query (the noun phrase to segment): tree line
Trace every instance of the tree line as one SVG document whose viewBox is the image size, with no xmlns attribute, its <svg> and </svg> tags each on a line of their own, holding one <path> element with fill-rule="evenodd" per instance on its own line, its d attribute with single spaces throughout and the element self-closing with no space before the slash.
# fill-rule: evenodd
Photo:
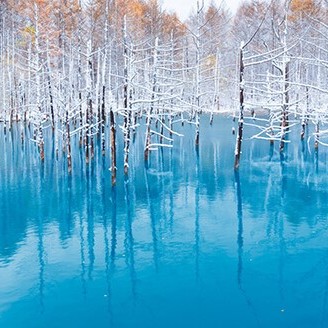
<svg viewBox="0 0 328 328">
<path fill-rule="evenodd" d="M 0 6 L 0 118 L 3 123 L 3 130 L 6 134 L 15 122 L 20 126 L 22 141 L 26 136 L 26 125 L 30 129 L 32 140 L 38 146 L 41 162 L 45 156 L 44 131 L 50 129 L 58 152 L 60 147 L 67 155 L 68 171 L 72 169 L 71 137 L 78 138 L 87 164 L 93 159 L 96 139 L 100 141 L 102 154 L 109 153 L 111 160 L 112 184 L 116 184 L 116 133 L 123 133 L 124 171 L 128 175 L 130 143 L 142 123 L 145 129 L 144 159 L 148 160 L 151 151 L 163 147 L 172 147 L 173 135 L 179 135 L 174 126 L 186 123 L 195 125 L 195 146 L 199 145 L 201 112 L 209 112 L 212 120 L 215 113 L 228 111 L 239 115 L 236 143 L 235 165 L 238 169 L 242 143 L 243 129 L 248 124 L 260 129 L 254 138 L 278 141 L 282 152 L 291 127 L 301 123 L 301 137 L 305 138 L 306 126 L 312 121 L 316 129 L 313 135 L 316 149 L 320 143 L 325 145 L 324 138 L 327 132 L 320 127 L 326 122 L 327 72 L 327 2 L 317 0 L 256 0 L 243 2 L 234 15 L 222 4 L 205 6 L 203 1 L 196 1 L 196 8 L 185 22 L 181 22 L 176 13 L 164 11 L 158 0 L 91 0 L 87 1 L 69 0 L 2 0 Z M 106 132 L 107 125 L 110 132 L 109 143 Z M 116 121 L 122 119 L 119 128 Z"/>
</svg>

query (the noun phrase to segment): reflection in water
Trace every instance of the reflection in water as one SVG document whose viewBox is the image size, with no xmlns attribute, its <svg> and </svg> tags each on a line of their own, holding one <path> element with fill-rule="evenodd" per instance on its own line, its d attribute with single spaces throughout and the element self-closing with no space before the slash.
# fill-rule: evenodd
<svg viewBox="0 0 328 328">
<path fill-rule="evenodd" d="M 45 266 L 44 255 L 43 236 L 43 232 L 42 221 L 43 220 L 39 219 L 38 230 L 38 250 L 39 270 L 39 289 L 40 305 L 41 313 L 45 312 L 44 311 L 44 289 L 45 281 L 44 276 Z"/>
<path fill-rule="evenodd" d="M 287 188 L 287 181 L 288 181 L 287 177 L 287 173 L 286 160 L 288 159 L 285 159 L 286 155 L 282 152 L 280 154 L 280 158 L 281 176 L 281 199 L 283 200 L 285 197 L 286 192 Z M 287 147 L 286 145 L 285 147 Z"/>
<path fill-rule="evenodd" d="M 237 277 L 238 288 L 245 299 L 247 305 L 251 313 L 254 317 L 256 322 L 256 326 L 260 328 L 260 321 L 258 317 L 258 314 L 250 297 L 246 291 L 243 285 L 243 255 L 244 239 L 243 235 L 244 231 L 243 222 L 243 209 L 242 196 L 240 179 L 239 172 L 235 170 L 234 174 L 235 182 L 236 195 L 237 209 L 238 229 L 237 236 L 238 254 Z"/>
<path fill-rule="evenodd" d="M 156 228 L 156 209 L 155 207 L 156 203 L 156 199 L 158 195 L 159 190 L 154 188 L 157 186 L 156 181 L 157 177 L 153 177 L 152 180 L 152 192 L 150 188 L 149 175 L 149 169 L 145 168 L 144 171 L 145 180 L 146 192 L 147 201 L 148 205 L 150 218 L 151 228 L 152 239 L 153 253 L 153 259 L 156 271 L 158 271 L 159 260 L 158 255 L 158 240 Z"/>
<path fill-rule="evenodd" d="M 53 141 L 46 143 L 46 156 L 43 166 L 39 161 L 36 146 L 26 138 L 21 144 L 19 130 L 15 128 L 5 136 L 0 133 L 0 263 L 1 286 L 0 293 L 0 327 L 20 327 L 22 322 L 40 322 L 40 327 L 50 326 L 55 312 L 59 327 L 68 327 L 71 321 L 80 327 L 102 326 L 121 327 L 151 326 L 156 327 L 239 327 L 241 317 L 245 327 L 297 327 L 304 322 L 310 327 L 324 327 L 327 323 L 327 257 L 326 242 L 328 235 L 328 177 L 326 173 L 326 149 L 311 153 L 301 142 L 287 145 L 284 155 L 267 143 L 249 141 L 246 135 L 242 163 L 239 173 L 233 170 L 234 137 L 230 135 L 230 120 L 220 119 L 216 126 L 203 130 L 200 146 L 195 150 L 193 139 L 193 128 L 186 124 L 181 128 L 185 138 L 176 139 L 174 149 L 164 149 L 152 153 L 148 167 L 144 165 L 142 156 L 143 140 L 137 133 L 131 148 L 131 168 L 128 180 L 118 174 L 117 187 L 111 188 L 110 160 L 96 150 L 94 161 L 84 164 L 84 149 L 78 147 L 78 139 L 71 138 L 74 155 L 72 175 L 67 174 L 65 153 L 55 151 L 62 146 Z M 119 153 L 118 166 L 122 164 L 124 158 Z M 237 308 L 239 317 L 234 316 Z"/>
<path fill-rule="evenodd" d="M 172 234 L 173 230 L 174 211 L 174 192 L 173 179 L 173 175 L 170 180 L 168 194 L 169 192 L 169 220 L 170 234 Z M 171 148 L 169 156 L 169 172 L 173 172 L 173 152 Z"/>
<path fill-rule="evenodd" d="M 278 272 L 279 288 L 279 292 L 281 301 L 281 305 L 285 303 L 284 290 L 284 267 L 287 250 L 285 243 L 284 234 L 284 222 L 285 218 L 282 212 L 276 211 L 274 216 L 276 219 L 276 226 L 278 227 L 279 247 L 279 257 Z M 287 159 L 285 155 L 281 153 L 280 156 L 281 178 L 281 197 L 280 208 L 286 207 L 288 203 L 287 201 L 286 190 L 288 190 L 288 176 L 287 163 Z"/>
<path fill-rule="evenodd" d="M 84 229 L 84 225 L 83 218 L 84 217 L 80 216 L 79 221 L 79 227 L 80 233 L 79 231 L 80 243 L 80 256 L 81 272 L 80 276 L 81 276 L 82 287 L 82 291 L 83 295 L 86 295 L 87 291 L 86 286 L 86 267 L 85 262 L 86 264 L 85 252 L 85 248 Z"/>
<path fill-rule="evenodd" d="M 131 203 L 130 201 L 129 182 L 127 178 L 124 183 L 125 197 L 127 213 L 126 218 L 126 227 L 125 240 L 124 245 L 125 243 L 126 263 L 127 265 L 130 269 L 130 274 L 132 285 L 132 291 L 133 299 L 137 298 L 136 297 L 136 280 L 137 282 L 136 276 L 134 256 L 134 240 L 132 226 Z"/>
<path fill-rule="evenodd" d="M 240 182 L 239 171 L 235 171 L 235 181 L 237 197 L 237 207 L 238 229 L 237 241 L 238 249 L 238 265 L 237 276 L 239 288 L 242 288 L 242 282 L 243 260 L 243 217 L 242 202 L 241 189 Z"/>
<path fill-rule="evenodd" d="M 195 197 L 195 268 L 196 280 L 200 279 L 199 278 L 199 268 L 200 240 L 200 221 L 199 217 L 200 205 L 200 180 L 199 182 L 200 177 L 199 173 L 200 169 L 199 146 L 197 144 L 196 149 L 196 175 L 195 180 L 196 178 Z"/>
<path fill-rule="evenodd" d="M 107 292 L 104 296 L 108 298 L 108 311 L 111 315 L 112 314 L 111 307 L 111 299 L 112 295 L 111 284 L 111 279 L 110 281 L 111 276 L 110 257 L 110 248 L 108 234 L 109 234 L 107 218 L 104 214 L 104 224 L 103 222 L 104 230 L 104 237 L 105 257 L 105 270 L 106 276 Z"/>
<path fill-rule="evenodd" d="M 87 223 L 87 229 L 88 251 L 89 260 L 88 277 L 90 281 L 92 278 L 92 274 L 94 266 L 95 259 L 94 244 L 95 246 L 94 225 L 94 210 L 93 212 L 94 205 L 92 201 L 92 197 L 91 194 L 93 190 L 94 187 L 92 183 L 93 181 L 93 174 L 92 176 L 94 164 L 92 163 L 91 162 L 90 167 L 87 167 L 86 180 L 86 201 L 87 209 L 86 213 Z"/>
<path fill-rule="evenodd" d="M 111 251 L 110 255 L 111 261 L 111 270 L 114 270 L 115 268 L 116 247 L 117 243 L 117 192 L 116 187 L 113 187 L 111 191 L 111 206 L 112 210 L 111 223 Z"/>
<path fill-rule="evenodd" d="M 104 175 L 102 175 L 101 182 L 101 188 L 102 211 L 103 229 L 104 253 L 106 284 L 106 292 L 104 296 L 107 300 L 107 307 L 108 311 L 111 321 L 111 325 L 113 324 L 112 319 L 113 319 L 112 306 L 112 301 L 111 303 L 112 295 L 111 277 L 113 268 L 111 265 L 110 232 L 109 225 L 113 225 L 110 219 L 114 216 L 116 217 L 116 200 L 115 202 L 111 201 L 112 197 L 108 192 L 109 186 L 107 186 L 106 181 Z M 106 158 L 102 157 L 102 172 L 106 169 L 105 159 Z M 112 194 L 116 192 L 116 189 L 114 186 L 111 190 Z M 110 212 L 111 207 L 115 212 L 113 213 Z M 115 249 L 114 252 L 115 255 Z"/>
<path fill-rule="evenodd" d="M 319 149 L 317 149 L 314 151 L 315 157 L 315 169 L 317 175 L 319 172 Z"/>
</svg>

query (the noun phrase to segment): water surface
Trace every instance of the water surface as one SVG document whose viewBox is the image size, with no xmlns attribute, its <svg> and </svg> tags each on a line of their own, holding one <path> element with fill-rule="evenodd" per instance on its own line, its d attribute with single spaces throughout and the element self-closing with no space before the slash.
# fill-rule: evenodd
<svg viewBox="0 0 328 328">
<path fill-rule="evenodd" d="M 0 327 L 18 328 L 59 327 L 295 327 L 328 327 L 328 321 L 328 210 L 327 149 L 321 148 L 317 153 L 299 140 L 299 131 L 295 131 L 283 155 L 278 152 L 278 144 L 271 148 L 267 141 L 254 141 L 249 139 L 251 132 L 248 127 L 244 142 L 240 171 L 236 174 L 233 169 L 234 137 L 231 133 L 232 119 L 216 117 L 212 127 L 205 116 L 202 121 L 200 147 L 195 150 L 193 127 L 186 124 L 178 129 L 186 136 L 175 139 L 174 148 L 151 153 L 150 163 L 146 166 L 143 161 L 143 132 L 137 134 L 131 150 L 130 172 L 128 180 L 123 177 L 122 154 L 119 155 L 117 188 L 112 188 L 110 184 L 109 157 L 103 158 L 98 150 L 91 164 L 86 165 L 83 160 L 83 150 L 79 150 L 78 140 L 74 140 L 72 175 L 67 174 L 65 155 L 61 151 L 56 159 L 50 130 L 46 136 L 46 156 L 44 164 L 40 164 L 36 147 L 30 140 L 20 143 L 18 126 L 6 135 L 0 135 Z"/>
</svg>

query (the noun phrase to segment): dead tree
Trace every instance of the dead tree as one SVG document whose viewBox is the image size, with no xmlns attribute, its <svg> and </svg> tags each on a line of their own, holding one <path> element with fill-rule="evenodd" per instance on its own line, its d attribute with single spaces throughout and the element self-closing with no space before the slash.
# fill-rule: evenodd
<svg viewBox="0 0 328 328">
<path fill-rule="evenodd" d="M 237 169 L 239 168 L 240 160 L 241 149 L 243 136 L 244 114 L 244 67 L 245 69 L 244 62 L 244 54 L 243 56 L 244 45 L 242 42 L 240 47 L 239 62 L 239 111 L 238 130 L 236 140 L 235 155 L 234 168 Z"/>
</svg>

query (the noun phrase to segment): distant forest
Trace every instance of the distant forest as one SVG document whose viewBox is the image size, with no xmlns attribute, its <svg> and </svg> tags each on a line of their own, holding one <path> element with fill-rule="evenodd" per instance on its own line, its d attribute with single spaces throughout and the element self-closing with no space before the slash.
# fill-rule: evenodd
<svg viewBox="0 0 328 328">
<path fill-rule="evenodd" d="M 116 113 L 123 118 L 122 130 L 124 135 L 125 169 L 127 174 L 130 137 L 138 127 L 140 117 L 146 117 L 145 160 L 151 150 L 157 147 L 170 147 L 175 122 L 186 120 L 195 125 L 195 144 L 199 142 L 199 114 L 204 113 L 232 112 L 239 116 L 236 155 L 239 156 L 238 139 L 242 140 L 242 130 L 248 116 L 252 119 L 264 113 L 263 121 L 256 123 L 260 132 L 254 137 L 279 142 L 282 151 L 291 118 L 297 118 L 302 127 L 301 137 L 304 138 L 306 125 L 313 121 L 315 146 L 326 144 L 324 140 L 327 130 L 319 128 L 327 121 L 328 85 L 327 73 L 328 63 L 328 1 L 302 0 L 244 1 L 234 15 L 222 4 L 205 6 L 202 1 L 195 2 L 196 9 L 185 22 L 181 22 L 176 13 L 164 11 L 158 0 L 2 0 L 0 6 L 0 119 L 6 133 L 16 121 L 21 125 L 21 139 L 25 139 L 24 124 L 32 126 L 34 140 L 39 146 L 41 161 L 44 157 L 44 129 L 51 129 L 57 141 L 62 139 L 70 167 L 70 138 L 78 134 L 81 146 L 85 145 L 85 157 L 87 162 L 93 157 L 94 137 L 99 136 L 103 153 L 106 152 L 105 127 L 107 122 L 111 129 L 111 151 L 115 149 Z M 116 170 L 116 163 L 112 162 L 112 170 Z"/>
</svg>

